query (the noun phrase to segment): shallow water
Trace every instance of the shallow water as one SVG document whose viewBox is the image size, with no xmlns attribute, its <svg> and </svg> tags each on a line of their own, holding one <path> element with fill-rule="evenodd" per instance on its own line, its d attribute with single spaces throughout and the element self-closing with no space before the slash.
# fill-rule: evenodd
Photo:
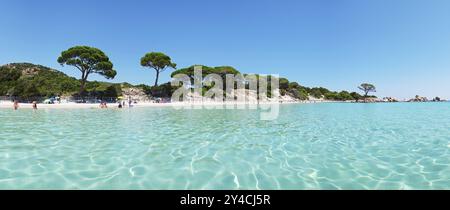
<svg viewBox="0 0 450 210">
<path fill-rule="evenodd" d="M 274 121 L 260 121 L 258 110 L 175 110 L 171 108 L 139 108 L 116 110 L 81 109 L 77 110 L 18 110 L 0 109 L 0 189 L 450 189 L 450 103 L 337 104 L 293 104 L 280 106 L 280 117 Z"/>
</svg>

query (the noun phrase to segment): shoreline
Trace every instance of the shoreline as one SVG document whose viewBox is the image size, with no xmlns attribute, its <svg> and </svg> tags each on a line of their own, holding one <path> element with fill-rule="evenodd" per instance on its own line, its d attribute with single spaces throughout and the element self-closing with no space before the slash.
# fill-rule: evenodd
<svg viewBox="0 0 450 210">
<path fill-rule="evenodd" d="M 291 101 L 287 102 L 285 101 L 281 102 L 270 102 L 248 103 L 228 102 L 220 103 L 208 102 L 194 103 L 190 102 L 182 103 L 148 103 L 150 102 L 143 103 L 133 104 L 131 108 L 154 107 L 172 107 L 205 106 L 215 106 L 238 105 L 263 105 L 286 104 L 303 104 L 326 103 L 333 103 L 333 101 Z M 52 104 L 48 104 L 38 103 L 37 105 L 38 109 L 101 109 L 99 103 L 70 103 Z M 0 109 L 13 109 L 13 102 L 0 102 Z M 19 103 L 19 109 L 32 109 L 32 103 Z M 108 103 L 108 109 L 118 109 L 118 103 Z M 127 104 L 122 108 L 130 108 Z"/>
<path fill-rule="evenodd" d="M 149 102 L 134 104 L 130 107 L 126 105 L 122 108 L 135 108 L 156 107 L 186 107 L 193 106 L 191 107 L 206 106 L 230 106 L 243 105 L 247 106 L 252 105 L 272 105 L 276 104 L 280 105 L 287 104 L 312 104 L 335 103 L 346 103 L 351 104 L 360 102 L 332 101 L 328 101 L 324 100 L 322 101 L 291 101 L 287 102 L 285 101 L 273 102 L 245 103 L 231 102 L 218 103 L 210 102 L 194 103 L 190 102 L 182 103 L 151 103 Z M 38 103 L 37 105 L 38 109 L 101 109 L 99 103 L 70 103 L 52 104 L 48 104 Z M 0 109 L 13 109 L 13 103 L 11 102 L 0 101 Z M 32 109 L 32 103 L 19 103 L 19 109 Z M 108 109 L 118 109 L 118 103 L 108 103 Z M 386 103 L 427 103 L 425 102 L 377 102 L 373 103 L 369 103 L 367 104 Z M 447 101 L 443 101 L 441 102 L 437 102 L 435 103 L 449 102 Z"/>
</svg>

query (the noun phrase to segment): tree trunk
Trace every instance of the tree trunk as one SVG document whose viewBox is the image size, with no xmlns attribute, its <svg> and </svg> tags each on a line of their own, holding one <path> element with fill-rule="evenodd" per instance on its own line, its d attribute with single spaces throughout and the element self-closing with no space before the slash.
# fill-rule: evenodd
<svg viewBox="0 0 450 210">
<path fill-rule="evenodd" d="M 83 97 L 84 95 L 85 87 L 88 75 L 89 75 L 89 73 L 85 71 L 83 71 L 82 74 L 80 89 L 80 90 L 79 94 L 82 100 L 84 99 Z"/>
<path fill-rule="evenodd" d="M 79 95 L 83 98 L 84 92 L 86 82 L 83 78 L 81 81 L 81 83 Z"/>
<path fill-rule="evenodd" d="M 155 87 L 159 86 L 158 85 L 159 76 L 160 72 L 159 70 L 156 70 L 157 73 L 156 74 Z"/>
</svg>

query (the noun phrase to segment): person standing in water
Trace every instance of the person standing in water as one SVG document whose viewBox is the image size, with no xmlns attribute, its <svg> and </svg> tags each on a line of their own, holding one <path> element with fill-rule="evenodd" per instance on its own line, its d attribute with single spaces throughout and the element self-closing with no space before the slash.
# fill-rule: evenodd
<svg viewBox="0 0 450 210">
<path fill-rule="evenodd" d="M 104 109 L 108 108 L 106 102 L 101 102 L 100 104 L 100 108 L 103 109 Z"/>
<path fill-rule="evenodd" d="M 14 110 L 18 110 L 19 106 L 19 102 L 16 100 L 14 100 L 14 102 L 13 106 Z"/>
<path fill-rule="evenodd" d="M 37 110 L 37 103 L 38 102 L 34 101 L 32 103 L 32 108 L 35 110 Z"/>
</svg>

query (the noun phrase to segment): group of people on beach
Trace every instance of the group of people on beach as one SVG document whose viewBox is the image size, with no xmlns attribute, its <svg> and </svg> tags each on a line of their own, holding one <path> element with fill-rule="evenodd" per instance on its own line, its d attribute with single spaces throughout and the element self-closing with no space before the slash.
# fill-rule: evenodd
<svg viewBox="0 0 450 210">
<path fill-rule="evenodd" d="M 121 109 L 125 107 L 126 103 L 125 101 L 119 101 L 117 108 Z M 107 103 L 105 102 L 101 102 L 100 107 L 101 108 L 103 109 L 108 108 Z M 128 103 L 128 107 L 132 107 L 132 104 L 131 99 Z"/>
<path fill-rule="evenodd" d="M 119 101 L 118 109 L 119 108 L 120 109 L 125 107 L 126 106 L 126 102 L 124 101 L 119 102 L 121 101 Z M 134 103 L 130 100 L 128 100 L 128 107 L 132 107 L 132 103 Z"/>
<path fill-rule="evenodd" d="M 18 100 L 14 100 L 13 103 L 13 108 L 14 110 L 18 110 L 20 106 Z M 108 107 L 107 103 L 105 102 L 101 102 L 99 106 L 102 109 L 107 109 Z M 125 107 L 126 102 L 124 101 L 120 102 L 119 103 L 118 108 L 121 109 L 124 107 Z M 32 103 L 32 108 L 35 110 L 37 110 L 37 103 L 38 102 L 34 101 Z M 132 102 L 130 99 L 128 102 L 128 106 L 131 107 L 132 107 Z"/>
<path fill-rule="evenodd" d="M 121 109 L 125 107 L 126 106 L 126 102 L 124 101 L 119 101 L 117 108 Z M 108 108 L 107 103 L 105 102 L 101 102 L 100 107 L 101 108 L 103 109 Z M 130 99 L 128 102 L 128 107 L 132 107 L 133 106 L 132 103 L 133 103 Z"/>
</svg>

